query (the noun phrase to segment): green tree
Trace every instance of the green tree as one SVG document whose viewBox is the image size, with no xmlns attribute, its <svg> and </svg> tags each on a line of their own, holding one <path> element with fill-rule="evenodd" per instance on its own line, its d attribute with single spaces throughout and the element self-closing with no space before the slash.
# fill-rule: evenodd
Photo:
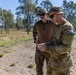
<svg viewBox="0 0 76 75">
<path fill-rule="evenodd" d="M 44 1 L 43 1 L 40 3 L 41 7 L 48 9 L 46 10 L 48 11 L 51 9 L 49 8 L 53 6 L 51 2 L 49 1 L 51 0 L 46 0 Z"/>
<path fill-rule="evenodd" d="M 23 14 L 24 16 L 24 21 L 28 20 L 27 21 L 27 23 L 23 22 L 25 23 L 25 28 L 27 26 L 29 27 L 27 27 L 29 31 L 30 27 L 30 26 L 33 21 L 34 12 L 35 8 L 35 6 L 33 2 L 35 1 L 33 0 L 19 0 L 20 6 L 16 8 L 17 12 L 17 14 Z"/>
<path fill-rule="evenodd" d="M 23 24 L 23 19 L 18 15 L 17 14 L 16 21 L 16 26 L 17 30 L 19 30 L 23 28 L 24 27 Z"/>
<path fill-rule="evenodd" d="M 68 21 L 72 23 L 75 28 L 76 31 L 76 24 L 75 26 L 76 22 L 76 3 L 75 3 L 72 1 L 67 2 L 67 0 L 63 0 L 63 3 L 62 8 L 65 13 L 64 16 Z"/>
<path fill-rule="evenodd" d="M 3 26 L 4 24 L 3 25 L 3 21 L 2 14 L 3 16 L 2 9 L 2 8 L 0 8 L 0 32 L 2 35 Z"/>
<path fill-rule="evenodd" d="M 11 14 L 11 10 L 8 10 L 8 11 L 4 9 L 3 10 L 3 20 L 5 24 L 5 29 L 6 33 L 9 33 L 9 28 L 12 28 L 14 23 L 14 17 L 12 13 Z"/>
</svg>

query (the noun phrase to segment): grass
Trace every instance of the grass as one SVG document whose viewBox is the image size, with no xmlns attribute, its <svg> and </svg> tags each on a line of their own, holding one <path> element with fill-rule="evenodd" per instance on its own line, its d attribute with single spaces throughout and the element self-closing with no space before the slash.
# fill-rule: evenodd
<svg viewBox="0 0 76 75">
<path fill-rule="evenodd" d="M 0 54 L 0 58 L 4 56 L 4 54 Z"/>
<path fill-rule="evenodd" d="M 12 53 L 12 50 L 5 50 L 6 53 Z"/>
<path fill-rule="evenodd" d="M 29 68 L 33 68 L 35 66 L 33 64 L 29 64 L 28 67 Z"/>
<path fill-rule="evenodd" d="M 12 67 L 16 66 L 16 63 L 11 63 L 10 67 Z"/>
<path fill-rule="evenodd" d="M 75 34 L 76 36 L 76 31 Z"/>
<path fill-rule="evenodd" d="M 0 47 L 4 47 L 10 45 L 17 44 L 15 43 L 22 41 L 26 41 L 30 39 L 27 37 L 22 37 L 22 38 L 10 39 L 11 40 L 1 41 L 0 43 Z"/>
<path fill-rule="evenodd" d="M 28 34 L 24 31 L 16 31 L 10 30 L 10 32 L 11 33 L 7 34 L 5 32 L 2 34 L 0 34 L 0 47 L 4 47 L 12 45 L 17 43 L 18 42 L 23 41 L 27 41 L 32 38 L 32 34 L 31 31 L 29 35 L 26 35 Z"/>
</svg>

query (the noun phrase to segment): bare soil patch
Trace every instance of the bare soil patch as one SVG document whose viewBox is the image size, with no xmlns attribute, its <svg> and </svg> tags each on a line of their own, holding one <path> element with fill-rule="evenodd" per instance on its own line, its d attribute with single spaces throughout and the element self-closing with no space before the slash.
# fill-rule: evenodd
<svg viewBox="0 0 76 75">
<path fill-rule="evenodd" d="M 0 53 L 2 53 L 3 51 L 4 55 L 1 59 L 0 57 L 0 75 L 36 75 L 35 68 L 35 62 L 34 58 L 35 54 L 35 43 L 34 45 L 33 40 L 30 40 L 26 42 L 20 42 L 14 45 L 7 48 L 5 47 L 0 47 Z M 71 75 L 76 75 L 76 37 L 73 42 L 72 49 L 72 53 L 73 65 L 71 69 Z M 6 53 L 5 50 L 12 50 L 12 52 L 10 53 Z M 33 68 L 28 68 L 28 64 L 29 65 L 32 64 L 33 66 Z M 45 68 L 47 67 L 44 67 L 44 75 L 45 75 Z M 14 64 L 14 66 L 9 66 L 12 64 Z"/>
</svg>

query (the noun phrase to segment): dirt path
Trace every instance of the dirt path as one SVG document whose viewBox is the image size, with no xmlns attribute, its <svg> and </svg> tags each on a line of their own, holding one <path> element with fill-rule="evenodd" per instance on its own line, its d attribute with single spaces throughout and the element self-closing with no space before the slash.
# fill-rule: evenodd
<svg viewBox="0 0 76 75">
<path fill-rule="evenodd" d="M 31 64 L 36 65 L 34 64 L 34 60 L 35 48 L 34 49 L 35 45 L 34 47 L 35 43 L 34 45 L 33 43 L 30 39 L 29 43 L 28 41 L 26 42 L 22 42 L 15 45 L 9 48 L 6 48 L 6 50 L 12 50 L 12 53 L 8 53 L 4 54 L 5 55 L 1 58 L 0 59 L 0 75 L 35 75 L 35 70 L 34 72 L 35 68 L 35 65 L 34 67 L 34 68 L 28 69 L 30 68 L 27 68 L 29 64 Z M 11 67 L 9 66 L 13 63 L 17 64 L 16 65 Z M 4 47 L 3 49 L 5 49 Z"/>
<path fill-rule="evenodd" d="M 34 54 L 35 56 L 35 45 L 31 39 L 30 41 L 18 43 L 16 45 L 6 48 L 0 48 L 0 52 L 2 50 L 12 50 L 12 53 L 5 53 L 3 57 L 1 58 L 0 59 L 0 75 L 36 75 L 35 71 Z M 76 50 L 75 52 L 76 48 L 76 38 L 73 43 L 72 55 L 73 57 L 73 67 L 71 69 L 71 75 L 76 75 Z M 34 67 L 32 68 L 28 68 L 28 64 L 29 66 L 31 63 Z M 10 66 L 13 62 L 15 65 L 16 66 Z"/>
</svg>

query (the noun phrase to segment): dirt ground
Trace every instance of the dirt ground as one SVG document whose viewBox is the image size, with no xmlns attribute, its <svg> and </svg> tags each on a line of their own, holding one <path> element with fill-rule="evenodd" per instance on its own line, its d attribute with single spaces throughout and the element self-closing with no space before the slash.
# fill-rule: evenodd
<svg viewBox="0 0 76 75">
<path fill-rule="evenodd" d="M 10 53 L 5 53 L 3 57 L 1 58 L 0 59 L 0 75 L 36 75 L 35 68 L 34 56 L 35 54 L 35 43 L 34 45 L 33 40 L 30 40 L 26 42 L 21 42 L 7 48 L 6 47 L 4 48 L 0 47 L 0 54 L 3 49 L 3 51 L 8 50 L 12 50 L 12 52 Z M 76 75 L 76 50 L 75 52 L 76 48 L 76 37 L 73 42 L 72 48 L 73 46 L 72 51 L 72 53 L 73 65 L 71 69 L 71 75 Z M 33 66 L 33 68 L 28 68 L 28 64 L 29 65 L 32 64 Z M 44 65 L 44 75 L 46 75 L 46 74 L 45 71 L 46 73 L 45 68 L 46 68 Z M 12 64 L 14 64 L 14 66 L 9 66 Z"/>
</svg>

